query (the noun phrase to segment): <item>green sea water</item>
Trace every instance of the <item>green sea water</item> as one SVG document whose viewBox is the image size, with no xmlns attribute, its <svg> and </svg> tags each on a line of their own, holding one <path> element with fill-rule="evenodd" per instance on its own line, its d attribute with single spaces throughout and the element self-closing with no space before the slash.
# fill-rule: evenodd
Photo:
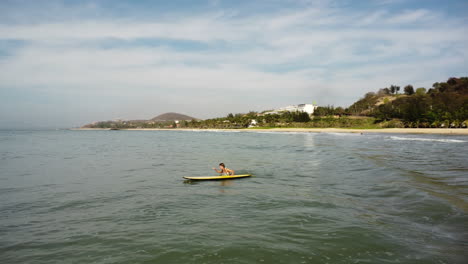
<svg viewBox="0 0 468 264">
<path fill-rule="evenodd" d="M 151 131 L 65 131 L 0 131 L 0 263 L 468 263 L 468 137 L 462 136 L 306 133 Z M 221 161 L 238 173 L 250 173 L 255 177 L 229 181 L 185 182 L 183 176 L 215 175 L 212 170 Z"/>
</svg>

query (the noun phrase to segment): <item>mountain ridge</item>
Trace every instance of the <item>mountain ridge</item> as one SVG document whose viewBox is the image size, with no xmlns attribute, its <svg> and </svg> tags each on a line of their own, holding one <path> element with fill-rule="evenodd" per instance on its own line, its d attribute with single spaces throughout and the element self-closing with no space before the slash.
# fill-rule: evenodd
<svg viewBox="0 0 468 264">
<path fill-rule="evenodd" d="M 117 128 L 121 127 L 140 128 L 145 128 L 150 127 L 156 124 L 160 124 L 160 126 L 168 126 L 168 123 L 173 123 L 176 121 L 187 121 L 189 122 L 193 120 L 198 121 L 202 119 L 195 118 L 187 115 L 174 112 L 167 112 L 147 120 L 123 120 L 103 121 L 99 121 L 87 124 L 81 127 L 84 128 Z"/>
<path fill-rule="evenodd" d="M 150 121 L 177 121 L 175 120 L 181 121 L 185 120 L 186 121 L 195 120 L 199 120 L 199 119 L 183 114 L 172 112 L 166 112 L 150 119 Z"/>
</svg>

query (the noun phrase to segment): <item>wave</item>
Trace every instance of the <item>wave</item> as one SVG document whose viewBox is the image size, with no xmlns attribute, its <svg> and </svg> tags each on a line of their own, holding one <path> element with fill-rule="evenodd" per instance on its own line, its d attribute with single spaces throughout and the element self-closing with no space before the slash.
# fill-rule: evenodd
<svg viewBox="0 0 468 264">
<path fill-rule="evenodd" d="M 213 129 L 206 129 L 202 130 L 192 130 L 190 131 L 199 132 L 208 132 L 225 133 L 239 133 L 240 131 L 235 130 L 231 131 L 231 130 Z"/>
<path fill-rule="evenodd" d="M 226 133 L 238 133 L 241 131 L 233 130 L 234 131 L 219 129 L 184 129 L 182 130 L 176 130 L 174 131 L 187 132 L 198 132 L 202 133 L 207 132 Z"/>
<path fill-rule="evenodd" d="M 360 135 L 364 133 L 350 132 L 322 132 L 322 133 L 330 135 L 339 136 L 362 136 Z M 365 135 L 368 136 L 368 134 Z"/>
<path fill-rule="evenodd" d="M 391 136 L 390 139 L 395 140 L 414 141 L 423 141 L 436 142 L 455 143 L 464 143 L 468 142 L 468 141 L 455 139 L 443 139 L 427 138 L 423 138 L 405 137 Z"/>
<path fill-rule="evenodd" d="M 311 132 L 305 132 L 287 131 L 245 131 L 247 132 L 251 132 L 263 134 L 294 134 L 307 135 L 311 135 L 315 133 Z"/>
</svg>

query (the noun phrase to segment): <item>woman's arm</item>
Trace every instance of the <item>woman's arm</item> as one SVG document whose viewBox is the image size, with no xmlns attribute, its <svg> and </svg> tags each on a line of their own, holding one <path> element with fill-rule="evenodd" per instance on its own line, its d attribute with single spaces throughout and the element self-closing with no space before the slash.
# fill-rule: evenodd
<svg viewBox="0 0 468 264">
<path fill-rule="evenodd" d="M 235 171 L 231 169 L 227 169 L 227 170 L 231 176 L 235 175 Z"/>
<path fill-rule="evenodd" d="M 218 173 L 222 173 L 222 170 L 219 171 L 215 168 L 211 168 L 214 170 Z"/>
</svg>

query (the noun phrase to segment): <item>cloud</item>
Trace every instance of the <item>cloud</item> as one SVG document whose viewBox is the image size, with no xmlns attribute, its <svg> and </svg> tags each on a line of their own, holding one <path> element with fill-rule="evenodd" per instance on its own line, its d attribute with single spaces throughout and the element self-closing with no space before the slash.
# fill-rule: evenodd
<svg viewBox="0 0 468 264">
<path fill-rule="evenodd" d="M 210 117 L 232 112 L 242 112 L 314 100 L 321 104 L 348 105 L 366 92 L 394 83 L 412 83 L 416 86 L 428 85 L 466 69 L 467 53 L 463 45 L 468 39 L 463 21 L 426 8 L 403 9 L 398 12 L 379 6 L 374 10 L 354 10 L 331 3 L 319 5 L 308 3 L 302 8 L 279 9 L 269 12 L 240 14 L 233 9 L 221 9 L 222 3 L 213 3 L 218 9 L 189 15 L 169 14 L 160 17 L 137 19 L 133 17 L 110 16 L 54 21 L 45 20 L 39 23 L 0 23 L 0 41 L 21 41 L 23 45 L 8 49 L 0 59 L 0 94 L 27 93 L 47 95 L 59 107 L 70 107 L 67 117 L 86 122 L 106 115 L 111 118 L 141 113 L 151 116 L 160 112 L 178 110 L 201 117 Z M 86 109 L 94 107 L 101 110 L 99 116 Z M 12 105 L 2 110 L 13 111 Z"/>
<path fill-rule="evenodd" d="M 416 10 L 405 11 L 402 13 L 397 15 L 390 18 L 387 22 L 391 24 L 400 24 L 413 23 L 418 22 L 423 19 L 427 19 L 431 18 L 432 14 L 427 10 L 421 9 Z"/>
</svg>

